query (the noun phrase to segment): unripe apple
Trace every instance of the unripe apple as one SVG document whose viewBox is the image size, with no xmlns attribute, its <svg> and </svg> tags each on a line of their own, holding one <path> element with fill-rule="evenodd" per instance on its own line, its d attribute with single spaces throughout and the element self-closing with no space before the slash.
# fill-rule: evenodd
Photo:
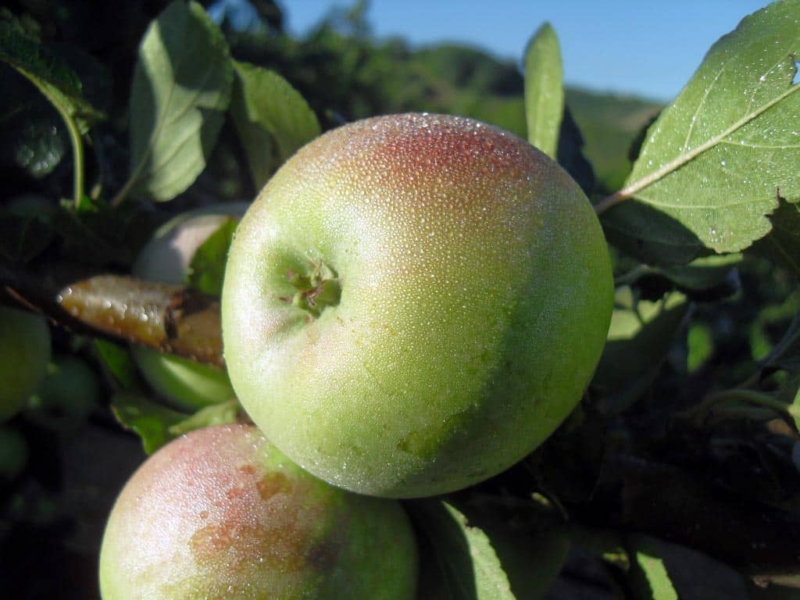
<svg viewBox="0 0 800 600">
<path fill-rule="evenodd" d="M 228 203 L 205 207 L 179 215 L 162 226 L 145 246 L 133 267 L 132 272 L 135 276 L 152 281 L 180 284 L 184 282 L 197 249 L 229 218 L 240 219 L 249 203 Z M 142 375 L 152 388 L 179 408 L 192 411 L 210 405 L 226 401 L 235 396 L 225 370 L 198 363 L 187 358 L 158 352 L 144 347 L 132 347 L 132 355 Z"/>
<path fill-rule="evenodd" d="M 579 401 L 600 358 L 614 301 L 609 253 L 595 212 L 577 184 L 551 159 L 513 134 L 466 118 L 425 114 L 405 114 L 364 120 L 328 132 L 299 151 L 272 178 L 241 221 L 229 253 L 222 299 L 222 323 L 226 363 L 237 396 L 258 427 L 290 458 L 327 482 L 362 493 L 390 497 L 413 497 L 439 494 L 469 486 L 507 469 L 548 437 Z"/>
<path fill-rule="evenodd" d="M 46 374 L 43 380 L 28 400 L 24 413 L 27 419 L 46 429 L 66 434 L 74 433 L 85 423 L 93 409 L 100 403 L 100 391 L 97 376 L 90 366 L 82 359 L 71 355 L 54 356 L 48 366 Z"/>
<path fill-rule="evenodd" d="M 249 425 L 226 425 L 197 430 L 168 444 L 148 459 L 130 479 L 116 501 L 105 530 L 100 557 L 100 581 L 103 600 L 146 598 L 189 600 L 211 598 L 263 599 L 414 599 L 418 564 L 416 540 L 404 511 L 396 501 L 359 496 L 325 484 L 291 462 L 263 437 L 258 429 Z"/>
<path fill-rule="evenodd" d="M 44 378 L 51 355 L 51 340 L 49 328 L 44 317 L 13 308 L 0 307 L 0 422 L 7 420 L 21 410 L 27 400 Z"/>
</svg>

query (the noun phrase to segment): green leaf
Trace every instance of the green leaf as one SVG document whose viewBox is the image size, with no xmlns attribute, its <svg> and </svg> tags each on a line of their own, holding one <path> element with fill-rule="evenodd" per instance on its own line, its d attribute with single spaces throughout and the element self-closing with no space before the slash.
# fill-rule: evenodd
<svg viewBox="0 0 800 600">
<path fill-rule="evenodd" d="M 800 432 L 800 389 L 799 389 L 792 402 L 786 409 L 789 416 L 793 421 L 795 428 Z M 796 449 L 794 452 L 798 452 Z M 795 455 L 793 453 L 793 458 Z"/>
<path fill-rule="evenodd" d="M 624 253 L 646 264 L 668 267 L 686 265 L 699 256 L 705 249 L 703 242 L 693 233 L 679 222 L 666 214 L 648 205 L 634 201 L 628 201 L 617 205 L 607 211 L 601 211 L 600 217 L 604 232 L 609 242 Z"/>
<path fill-rule="evenodd" d="M 220 226 L 196 251 L 191 261 L 187 281 L 188 285 L 210 295 L 221 295 L 228 250 L 233 239 L 234 233 L 238 224 L 237 220 L 233 218 L 227 218 Z"/>
<path fill-rule="evenodd" d="M 768 354 L 761 359 L 760 364 L 761 368 L 768 374 L 778 370 L 786 370 L 792 372 L 800 371 L 800 313 L 796 313 L 789 326 L 781 339 L 773 348 L 769 349 Z M 753 327 L 760 331 L 770 324 L 772 320 L 763 310 L 759 319 L 754 323 Z"/>
<path fill-rule="evenodd" d="M 116 343 L 99 338 L 93 338 L 93 342 L 98 357 L 113 376 L 116 381 L 126 390 L 131 390 L 136 386 L 137 380 L 136 368 L 128 348 Z"/>
<path fill-rule="evenodd" d="M 677 98 L 650 127 L 640 155 L 622 191 L 606 200 L 605 207 L 628 196 L 665 214 L 681 224 L 706 246 L 720 253 L 739 251 L 768 233 L 771 227 L 768 215 L 777 207 L 779 195 L 791 203 L 800 200 L 800 129 L 800 86 L 793 82 L 797 72 L 796 60 L 800 52 L 800 0 L 787 0 L 775 3 L 744 19 L 735 30 L 714 44 L 694 76 Z M 657 228 L 647 229 L 646 238 L 658 235 Z"/>
<path fill-rule="evenodd" d="M 617 290 L 615 308 L 613 312 L 607 342 L 591 385 L 593 389 L 601 395 L 597 405 L 605 412 L 616 413 L 626 409 L 641 396 L 655 377 L 671 346 L 673 340 L 682 323 L 688 308 L 685 295 L 675 292 L 656 302 L 639 301 L 633 297 L 630 288 L 624 287 Z"/>
<path fill-rule="evenodd" d="M 578 125 L 573 116 L 569 106 L 565 105 L 558 138 L 558 145 L 556 157 L 558 162 L 580 186 L 587 196 L 591 196 L 596 186 L 596 179 L 593 167 L 584 153 L 585 140 Z"/>
<path fill-rule="evenodd" d="M 54 239 L 54 232 L 50 224 L 35 216 L 2 212 L 0 216 L 0 256 L 12 261 L 22 263 L 28 262 L 43 252 Z"/>
<path fill-rule="evenodd" d="M 739 253 L 722 256 L 711 256 L 699 258 L 688 265 L 663 269 L 659 271 L 680 287 L 684 292 L 704 292 L 724 285 L 729 278 L 733 269 L 741 262 L 742 257 Z"/>
<path fill-rule="evenodd" d="M 236 422 L 240 409 L 240 405 L 237 399 L 233 399 L 229 401 L 204 407 L 189 417 L 169 427 L 167 432 L 171 435 L 176 437 L 197 429 Z"/>
<path fill-rule="evenodd" d="M 321 129 L 318 119 L 301 95 L 284 79 L 276 73 L 248 63 L 234 62 L 236 76 L 231 104 L 231 112 L 238 135 L 242 142 L 256 189 L 260 189 L 279 166 L 303 145 L 320 135 Z"/>
<path fill-rule="evenodd" d="M 773 228 L 768 235 L 755 242 L 749 251 L 757 255 L 762 256 L 792 271 L 796 277 L 800 277 L 800 209 L 797 204 L 790 204 L 782 201 L 779 207 L 769 218 Z"/>
<path fill-rule="evenodd" d="M 677 290 L 685 294 L 688 299 L 709 302 L 731 297 L 741 289 L 738 266 L 742 259 L 742 254 L 730 254 L 726 255 L 715 255 L 699 258 L 685 266 L 659 268 L 640 265 L 632 269 L 627 273 L 617 277 L 618 284 L 630 285 L 636 289 L 641 298 L 651 300 L 660 298 L 669 291 Z"/>
<path fill-rule="evenodd" d="M 563 66 L 557 33 L 549 23 L 545 23 L 534 35 L 528 46 L 525 59 L 525 102 L 528 133 L 528 141 L 552 158 L 556 158 L 560 128 L 564 109 Z"/>
<path fill-rule="evenodd" d="M 91 123 L 105 116 L 95 108 L 85 99 L 82 83 L 73 70 L 58 56 L 37 41 L 27 36 L 22 26 L 16 22 L 0 20 L 0 59 L 14 68 L 32 82 L 50 102 L 54 105 L 65 120 L 69 120 L 82 133 L 86 133 Z"/>
<path fill-rule="evenodd" d="M 634 577 L 634 587 L 640 592 L 636 596 L 642 600 L 678 600 L 678 594 L 674 586 L 664 562 L 660 555 L 657 543 L 647 536 L 633 534 L 627 537 L 633 556 L 635 567 L 632 572 Z"/>
<path fill-rule="evenodd" d="M 191 431 L 216 425 L 236 422 L 240 411 L 240 404 L 235 400 L 205 407 L 190 415 L 168 408 L 133 390 L 125 390 L 113 394 L 111 407 L 118 421 L 125 427 L 133 431 L 141 438 L 145 452 L 151 454 L 172 440 Z"/>
<path fill-rule="evenodd" d="M 445 502 L 437 500 L 421 500 L 408 504 L 410 513 L 424 536 L 421 542 L 423 549 L 423 571 L 419 588 L 425 592 L 425 597 L 434 600 L 515 600 L 508 577 L 504 571 L 490 539 L 485 532 L 469 524 L 466 517 L 456 508 Z"/>
<path fill-rule="evenodd" d="M 170 200 L 188 188 L 203 170 L 219 133 L 230 100 L 233 72 L 226 42 L 221 32 L 198 4 L 175 0 L 149 27 L 141 44 L 134 74 L 130 101 L 131 171 L 130 179 L 113 203 L 117 204 L 130 192 L 162 201 Z"/>
<path fill-rule="evenodd" d="M 119 422 L 125 427 L 133 431 L 141 438 L 145 452 L 150 455 L 177 436 L 169 429 L 185 419 L 187 415 L 165 407 L 134 391 L 121 391 L 113 395 L 111 402 L 111 408 Z"/>
</svg>

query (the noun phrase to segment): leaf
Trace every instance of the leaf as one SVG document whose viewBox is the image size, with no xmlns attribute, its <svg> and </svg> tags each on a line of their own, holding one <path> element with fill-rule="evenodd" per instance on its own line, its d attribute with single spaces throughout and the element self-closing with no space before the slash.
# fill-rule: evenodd
<svg viewBox="0 0 800 600">
<path fill-rule="evenodd" d="M 765 257 L 793 272 L 796 277 L 800 277 L 800 209 L 796 204 L 792 204 L 782 201 L 778 209 L 769 217 L 773 228 L 768 235 L 755 242 L 748 252 Z"/>
<path fill-rule="evenodd" d="M 227 424 L 236 422 L 240 409 L 240 405 L 237 399 L 233 399 L 229 401 L 204 407 L 185 419 L 169 427 L 167 432 L 172 436 L 180 436 L 195 430 L 213 426 Z"/>
<path fill-rule="evenodd" d="M 625 544 L 632 561 L 630 580 L 634 598 L 653 600 L 676 600 L 680 598 L 691 600 L 744 600 L 750 597 L 745 588 L 745 577 L 739 571 L 700 551 L 644 534 L 630 533 L 625 536 Z"/>
<path fill-rule="evenodd" d="M 800 0 L 788 0 L 775 3 L 744 19 L 735 30 L 714 44 L 694 76 L 670 107 L 666 108 L 649 130 L 644 145 L 623 190 L 612 198 L 634 197 L 637 202 L 662 212 L 684 226 L 706 246 L 720 253 L 742 250 L 769 232 L 771 227 L 767 217 L 778 205 L 778 195 L 793 203 L 800 199 L 800 128 L 800 87 L 793 82 L 797 71 L 796 58 L 800 53 Z M 658 236 L 656 228 L 649 228 L 644 237 Z"/>
<path fill-rule="evenodd" d="M 448 503 L 437 500 L 422 500 L 408 503 L 410 514 L 419 526 L 419 530 L 424 536 L 422 542 L 423 552 L 429 551 L 432 556 L 427 560 L 422 560 L 423 570 L 420 587 L 431 600 L 515 600 L 510 584 L 489 538 L 482 530 L 469 525 L 465 516 L 457 509 Z"/>
<path fill-rule="evenodd" d="M 670 291 L 677 290 L 686 295 L 688 299 L 706 302 L 716 301 L 730 297 L 742 289 L 738 266 L 742 259 L 742 254 L 729 254 L 727 255 L 715 255 L 699 258 L 684 266 L 659 268 L 655 267 L 638 266 L 625 275 L 618 277 L 618 282 L 633 286 L 642 299 L 657 300 Z"/>
<path fill-rule="evenodd" d="M 133 389 L 136 385 L 137 379 L 136 368 L 128 348 L 101 338 L 93 338 L 93 342 L 98 357 L 115 379 L 124 389 L 129 390 Z"/>
<path fill-rule="evenodd" d="M 609 242 L 624 253 L 646 264 L 668 267 L 686 265 L 699 256 L 705 249 L 703 242 L 692 232 L 678 221 L 664 213 L 648 205 L 634 201 L 628 201 L 617 205 L 607 211 L 599 211 L 604 232 Z"/>
<path fill-rule="evenodd" d="M 177 411 L 165 407 L 134 391 L 122 391 L 114 394 L 111 400 L 111 408 L 119 422 L 125 427 L 133 431 L 141 438 L 145 452 L 150 455 L 177 436 L 170 432 L 171 427 L 186 419 L 186 415 Z"/>
<path fill-rule="evenodd" d="M 655 541 L 644 535 L 631 534 L 628 538 L 635 567 L 633 571 L 636 587 L 639 591 L 638 598 L 645 600 L 678 600 L 678 594 L 673 584 L 664 562 L 659 553 L 659 548 Z"/>
<path fill-rule="evenodd" d="M 197 250 L 192 259 L 187 279 L 187 284 L 207 294 L 219 296 L 221 294 L 228 251 L 238 224 L 237 220 L 233 218 L 227 218 L 214 233 L 210 235 L 207 239 Z"/>
<path fill-rule="evenodd" d="M 596 185 L 596 178 L 592 165 L 587 159 L 583 151 L 585 141 L 578 125 L 575 120 L 569 107 L 565 105 L 558 138 L 557 161 L 580 186 L 586 195 L 591 195 Z"/>
<path fill-rule="evenodd" d="M 663 269 L 659 271 L 676 284 L 685 292 L 705 292 L 726 285 L 731 278 L 731 274 L 743 259 L 739 253 L 722 256 L 711 256 L 699 258 L 688 265 Z"/>
<path fill-rule="evenodd" d="M 113 394 L 111 408 L 119 422 L 125 427 L 132 430 L 141 438 L 145 452 L 151 454 L 172 440 L 191 431 L 211 426 L 236 422 L 240 409 L 239 402 L 235 400 L 205 407 L 190 415 L 168 408 L 133 390 L 126 390 Z"/>
<path fill-rule="evenodd" d="M 21 25 L 13 21 L 0 20 L 0 59 L 11 66 L 31 81 L 54 106 L 64 118 L 71 120 L 81 133 L 85 133 L 93 121 L 104 118 L 104 114 L 96 109 L 85 99 L 82 82 L 71 68 L 58 55 L 27 35 Z"/>
<path fill-rule="evenodd" d="M 796 313 L 789 326 L 781 339 L 760 362 L 760 367 L 767 375 L 779 370 L 796 371 L 800 370 L 800 313 Z"/>
<path fill-rule="evenodd" d="M 658 373 L 658 369 L 666 357 L 676 334 L 682 324 L 688 308 L 684 295 L 676 292 L 657 302 L 638 301 L 633 297 L 629 288 L 625 287 L 616 291 L 616 306 L 613 312 L 607 342 L 591 385 L 594 390 L 602 396 L 598 401 L 598 405 L 604 412 L 617 413 L 623 411 L 639 398 Z"/>
<path fill-rule="evenodd" d="M 800 388 L 791 404 L 789 404 L 786 410 L 789 416 L 792 420 L 797 431 L 800 431 Z M 792 456 L 794 463 L 800 467 L 800 460 L 797 459 L 800 457 L 800 442 L 796 442 L 793 448 Z"/>
<path fill-rule="evenodd" d="M 113 204 L 117 204 L 129 192 L 147 196 L 159 201 L 170 200 L 188 188 L 203 170 L 221 128 L 230 99 L 233 73 L 227 45 L 221 32 L 198 4 L 175 0 L 149 27 L 141 44 L 134 74 L 130 101 L 131 171 L 130 179 Z"/>
<path fill-rule="evenodd" d="M 54 232 L 50 224 L 35 216 L 29 215 L 23 215 L 4 212 L 0 214 L 0 256 L 14 262 L 23 263 L 27 262 L 38 256 L 48 247 L 55 237 Z"/>
<path fill-rule="evenodd" d="M 529 43 L 525 58 L 525 100 L 528 141 L 552 158 L 556 158 L 561 123 L 564 109 L 563 65 L 557 33 L 549 23 L 544 23 L 534 35 Z"/>
<path fill-rule="evenodd" d="M 303 145 L 320 135 L 321 129 L 318 119 L 301 95 L 284 79 L 275 73 L 252 64 L 236 61 L 234 65 L 236 74 L 231 105 L 231 112 L 238 135 L 242 142 L 256 189 L 260 189 L 279 166 Z"/>
</svg>

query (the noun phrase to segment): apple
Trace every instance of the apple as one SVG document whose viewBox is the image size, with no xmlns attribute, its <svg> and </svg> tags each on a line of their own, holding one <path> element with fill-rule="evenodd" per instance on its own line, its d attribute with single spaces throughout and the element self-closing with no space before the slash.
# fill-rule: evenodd
<svg viewBox="0 0 800 600">
<path fill-rule="evenodd" d="M 249 203 L 238 202 L 208 206 L 179 215 L 158 229 L 151 240 L 143 248 L 132 269 L 133 275 L 147 280 L 179 284 L 184 282 L 197 249 L 229 218 L 240 219 Z M 187 358 L 163 353 L 143 347 L 132 347 L 132 356 L 144 378 L 152 388 L 178 408 L 190 411 L 229 400 L 235 396 L 225 370 L 198 363 Z"/>
<path fill-rule="evenodd" d="M 48 365 L 46 375 L 36 390 L 29 398 L 23 414 L 30 421 L 46 429 L 67 434 L 74 433 L 86 422 L 90 413 L 100 403 L 100 390 L 97 376 L 90 366 L 82 359 L 71 355 L 54 356 Z"/>
<path fill-rule="evenodd" d="M 204 598 L 359 599 L 414 599 L 419 565 L 416 541 L 406 514 L 398 502 L 352 494 L 318 480 L 287 459 L 254 426 L 239 424 L 210 427 L 189 433 L 158 450 L 133 475 L 116 500 L 105 529 L 100 556 L 100 583 L 103 600 L 146 598 L 190 600 Z"/>
<path fill-rule="evenodd" d="M 428 114 L 405 114 L 367 119 L 328 132 L 298 151 L 270 180 L 240 222 L 228 256 L 222 298 L 222 326 L 226 364 L 236 395 L 257 426 L 292 460 L 329 483 L 364 494 L 401 498 L 435 495 L 467 487 L 503 471 L 532 451 L 555 430 L 582 397 L 604 347 L 613 304 L 613 282 L 608 249 L 595 212 L 577 184 L 553 160 L 511 133 L 467 118 Z"/>
<path fill-rule="evenodd" d="M 48 325 L 44 317 L 21 310 L 0 306 L 0 422 L 6 421 L 20 411 L 29 397 L 44 378 L 51 355 L 51 339 Z"/>
</svg>

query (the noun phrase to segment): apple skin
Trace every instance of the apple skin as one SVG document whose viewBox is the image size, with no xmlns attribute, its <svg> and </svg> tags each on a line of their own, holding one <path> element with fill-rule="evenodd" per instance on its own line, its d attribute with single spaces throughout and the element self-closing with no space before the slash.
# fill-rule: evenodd
<svg viewBox="0 0 800 600">
<path fill-rule="evenodd" d="M 254 426 L 239 424 L 199 429 L 168 444 L 149 458 L 130 479 L 116 501 L 105 530 L 100 557 L 100 581 L 103 600 L 146 598 L 193 600 L 204 598 L 359 599 L 414 599 L 418 569 L 417 542 L 403 508 L 396 501 L 359 496 L 325 484 L 289 461 Z"/>
<path fill-rule="evenodd" d="M 196 251 L 223 223 L 229 217 L 240 219 L 250 203 L 237 202 L 208 206 L 179 215 L 159 228 L 142 250 L 132 269 L 133 275 L 144 279 L 166 283 L 183 283 Z M 187 358 L 163 353 L 143 347 L 132 347 L 131 353 L 142 375 L 151 387 L 178 409 L 191 411 L 229 400 L 235 396 L 227 374 L 224 370 L 195 362 Z"/>
<path fill-rule="evenodd" d="M 598 362 L 606 337 L 613 305 L 613 281 L 607 245 L 594 210 L 576 183 L 551 159 L 515 135 L 466 118 L 426 114 L 408 114 L 368 119 L 328 132 L 297 152 L 263 189 L 238 226 L 228 257 L 222 300 L 222 324 L 226 363 L 237 397 L 253 420 L 286 455 L 324 481 L 364 494 L 402 498 L 430 496 L 464 488 L 502 472 L 533 450 L 554 431 L 579 401 Z M 322 292 L 332 297 L 311 311 L 306 308 Z"/>
<path fill-rule="evenodd" d="M 0 424 L 20 412 L 29 397 L 44 378 L 51 356 L 51 338 L 49 328 L 44 317 L 8 307 L 0 307 Z"/>
</svg>

